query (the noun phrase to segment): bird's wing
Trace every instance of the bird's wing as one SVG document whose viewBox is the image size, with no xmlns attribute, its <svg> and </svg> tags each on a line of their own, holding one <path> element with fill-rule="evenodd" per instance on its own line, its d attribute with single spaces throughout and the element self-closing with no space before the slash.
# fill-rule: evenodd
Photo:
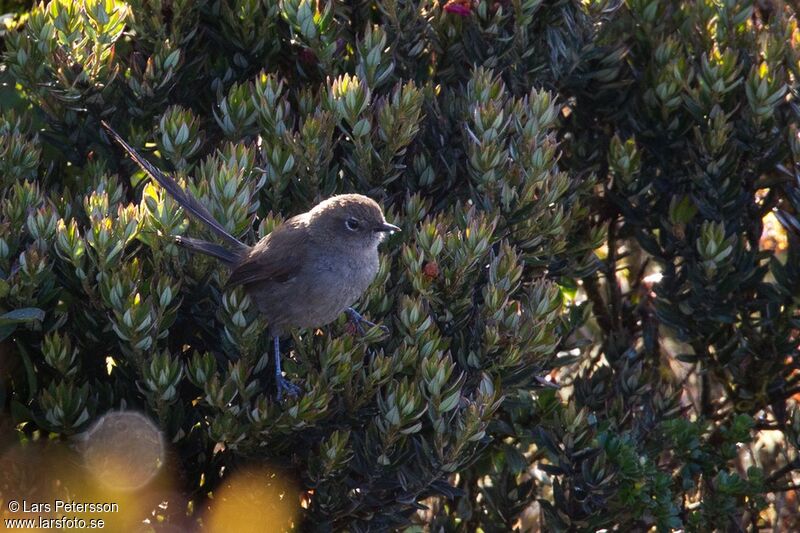
<svg viewBox="0 0 800 533">
<path fill-rule="evenodd" d="M 301 215 L 288 220 L 274 230 L 257 244 L 249 252 L 233 269 L 227 283 L 228 286 L 245 285 L 264 282 L 285 283 L 291 281 L 301 270 L 307 259 L 308 240 L 309 236 L 304 217 Z"/>
</svg>

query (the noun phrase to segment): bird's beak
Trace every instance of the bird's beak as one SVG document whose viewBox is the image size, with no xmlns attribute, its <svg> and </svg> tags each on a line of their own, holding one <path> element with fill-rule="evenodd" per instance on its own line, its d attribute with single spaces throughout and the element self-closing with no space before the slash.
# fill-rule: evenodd
<svg viewBox="0 0 800 533">
<path fill-rule="evenodd" d="M 401 230 L 402 229 L 397 226 L 389 223 L 384 222 L 383 224 L 377 227 L 375 231 L 378 232 L 385 232 L 389 233 L 394 232 L 400 232 Z"/>
</svg>

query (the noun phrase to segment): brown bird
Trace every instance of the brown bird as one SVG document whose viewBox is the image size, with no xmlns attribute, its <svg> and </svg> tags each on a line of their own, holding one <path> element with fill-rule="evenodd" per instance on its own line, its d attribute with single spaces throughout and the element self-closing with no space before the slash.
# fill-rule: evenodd
<svg viewBox="0 0 800 533">
<path fill-rule="evenodd" d="M 232 270 L 227 286 L 242 285 L 267 320 L 273 341 L 276 388 L 279 401 L 285 392 L 295 396 L 300 389 L 285 379 L 281 372 L 279 338 L 287 329 L 295 327 L 321 327 L 335 320 L 341 313 L 346 312 L 363 333 L 361 323 L 374 326 L 351 307 L 373 281 L 379 266 L 378 246 L 388 233 L 401 230 L 397 226 L 387 223 L 379 205 L 368 197 L 356 194 L 337 195 L 321 202 L 307 212 L 290 218 L 253 246 L 246 245 L 227 231 L 198 200 L 178 185 L 176 181 L 149 163 L 103 120 L 102 125 L 148 175 L 157 182 L 185 209 L 218 235 L 226 245 L 180 236 L 175 237 L 176 242 L 187 249 L 217 258 Z"/>
</svg>

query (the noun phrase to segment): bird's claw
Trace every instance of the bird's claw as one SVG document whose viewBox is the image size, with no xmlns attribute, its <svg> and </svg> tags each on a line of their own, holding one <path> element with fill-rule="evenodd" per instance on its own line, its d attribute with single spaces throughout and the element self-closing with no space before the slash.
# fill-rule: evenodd
<svg viewBox="0 0 800 533">
<path fill-rule="evenodd" d="M 281 364 L 280 343 L 279 338 L 276 334 L 273 338 L 273 352 L 276 390 L 276 398 L 279 403 L 282 400 L 284 392 L 293 397 L 297 397 L 302 390 L 282 376 Z"/>
<path fill-rule="evenodd" d="M 293 397 L 297 397 L 301 391 L 300 387 L 296 385 L 282 376 L 276 376 L 277 401 L 281 401 L 282 400 L 284 392 L 289 396 Z"/>
<path fill-rule="evenodd" d="M 366 332 L 363 326 L 365 324 L 370 327 L 378 327 L 382 331 L 387 334 L 389 333 L 389 328 L 384 325 L 379 325 L 372 322 L 368 320 L 362 315 L 352 308 L 348 308 L 347 313 L 350 319 L 354 324 L 359 334 L 363 336 Z"/>
</svg>

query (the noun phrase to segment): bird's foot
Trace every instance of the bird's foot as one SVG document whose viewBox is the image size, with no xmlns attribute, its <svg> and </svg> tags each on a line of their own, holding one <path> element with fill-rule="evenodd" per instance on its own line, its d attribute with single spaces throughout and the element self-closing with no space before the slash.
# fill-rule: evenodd
<svg viewBox="0 0 800 533">
<path fill-rule="evenodd" d="M 276 375 L 276 386 L 277 392 L 276 396 L 278 401 L 281 401 L 283 399 L 284 393 L 291 397 L 296 397 L 301 393 L 301 388 L 285 378 L 281 375 Z"/>
<path fill-rule="evenodd" d="M 346 312 L 347 312 L 348 316 L 355 326 L 360 335 L 364 336 L 366 332 L 364 328 L 364 324 L 370 327 L 377 327 L 385 333 L 389 333 L 388 327 L 384 325 L 378 325 L 370 321 L 365 318 L 353 308 L 348 308 Z"/>
</svg>

